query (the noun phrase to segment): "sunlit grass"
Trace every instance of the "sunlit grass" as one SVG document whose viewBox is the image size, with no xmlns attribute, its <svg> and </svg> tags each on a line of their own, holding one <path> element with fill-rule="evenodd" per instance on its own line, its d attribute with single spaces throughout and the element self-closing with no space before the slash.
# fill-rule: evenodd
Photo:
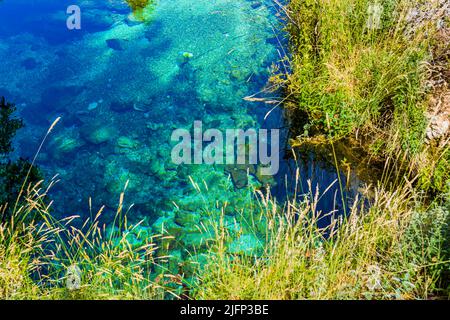
<svg viewBox="0 0 450 320">
<path fill-rule="evenodd" d="M 28 189 L 24 194 L 27 203 L 17 209 L 16 213 L 10 220 L 0 226 L 0 299 L 161 299 L 169 297 L 173 290 L 165 285 L 171 281 L 164 281 L 164 269 L 160 268 L 158 274 L 154 274 L 160 258 L 154 254 L 157 249 L 155 242 L 159 235 L 150 236 L 137 248 L 126 236 L 139 225 L 128 225 L 125 217 L 121 219 L 122 214 L 123 194 L 120 199 L 116 216 L 116 229 L 100 224 L 103 207 L 91 218 L 83 220 L 76 215 L 59 220 L 52 218 L 49 207 L 43 201 L 48 194 L 38 186 Z M 32 212 L 39 219 L 26 224 L 15 223 L 24 215 Z"/>
<path fill-rule="evenodd" d="M 448 203 L 443 207 L 436 205 L 425 207 L 416 193 L 407 183 L 393 192 L 386 191 L 381 186 L 366 189 L 367 196 L 356 199 L 349 211 L 348 217 L 336 217 L 328 227 L 321 229 L 317 228 L 317 222 L 325 216 L 335 214 L 320 212 L 316 209 L 320 196 L 311 185 L 309 193 L 298 197 L 293 196 L 286 205 L 280 207 L 270 195 L 257 192 L 260 209 L 254 212 L 252 222 L 248 223 L 248 213 L 235 218 L 239 225 L 246 225 L 246 232 L 256 234 L 264 243 L 263 252 L 245 255 L 234 254 L 227 251 L 228 245 L 239 236 L 230 232 L 221 219 L 211 219 L 211 226 L 217 236 L 206 259 L 209 263 L 198 271 L 198 282 L 192 297 L 199 299 L 427 299 L 435 297 L 447 297 L 448 293 L 441 285 L 444 272 L 450 268 L 450 263 L 443 247 L 449 218 Z"/>
</svg>

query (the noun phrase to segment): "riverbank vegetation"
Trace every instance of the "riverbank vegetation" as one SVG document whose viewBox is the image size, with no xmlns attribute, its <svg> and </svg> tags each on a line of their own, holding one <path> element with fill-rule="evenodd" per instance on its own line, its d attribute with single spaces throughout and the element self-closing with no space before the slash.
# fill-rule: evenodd
<svg viewBox="0 0 450 320">
<path fill-rule="evenodd" d="M 356 1 L 340 0 L 323 1 L 319 0 L 292 0 L 284 10 L 287 16 L 292 56 L 290 60 L 291 73 L 273 76 L 273 82 L 280 85 L 286 92 L 285 104 L 293 133 L 292 144 L 296 146 L 334 141 L 341 141 L 362 147 L 368 158 L 375 164 L 400 153 L 405 156 L 403 163 L 397 163 L 398 169 L 420 175 L 417 182 L 421 188 L 435 194 L 448 191 L 450 153 L 448 148 L 449 104 L 449 59 L 448 3 L 444 1 L 414 1 L 392 0 L 375 1 L 361 0 Z"/>
</svg>

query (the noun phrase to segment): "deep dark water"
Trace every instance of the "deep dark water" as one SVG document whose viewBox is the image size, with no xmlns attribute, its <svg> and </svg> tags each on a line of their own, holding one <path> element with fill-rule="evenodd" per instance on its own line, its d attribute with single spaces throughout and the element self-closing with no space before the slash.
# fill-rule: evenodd
<svg viewBox="0 0 450 320">
<path fill-rule="evenodd" d="M 280 60 L 273 30 L 279 25 L 272 2 L 268 0 L 259 5 L 247 0 L 187 0 L 159 1 L 148 23 L 137 23 L 131 18 L 129 9 L 123 1 L 76 1 L 82 12 L 82 29 L 71 31 L 66 28 L 66 8 L 73 1 L 41 0 L 0 1 L 0 93 L 16 103 L 26 124 L 17 137 L 17 154 L 32 157 L 49 126 L 57 116 L 61 119 L 38 157 L 38 163 L 48 179 L 58 174 L 59 181 L 51 192 L 55 214 L 62 216 L 77 214 L 88 216 L 88 199 L 92 196 L 94 211 L 106 204 L 106 221 L 112 217 L 125 183 L 129 181 L 126 197 L 126 205 L 135 204 L 129 215 L 132 220 L 145 219 L 144 225 L 156 230 L 163 221 L 174 226 L 186 248 L 196 242 L 187 234 L 196 233 L 194 225 L 204 218 L 201 213 L 205 207 L 215 208 L 219 204 L 229 203 L 230 208 L 245 207 L 251 199 L 248 188 L 237 189 L 221 165 L 174 165 L 170 160 L 172 130 L 179 128 L 191 128 L 194 120 L 202 120 L 205 127 L 222 129 L 233 128 L 282 128 L 284 140 L 287 133 L 281 110 L 277 109 L 264 121 L 264 116 L 272 106 L 242 100 L 263 88 L 270 74 L 270 65 Z M 311 154 L 308 162 L 301 164 L 301 190 L 308 192 L 307 180 L 311 179 L 313 188 L 318 184 L 323 191 L 337 178 L 335 170 L 327 164 L 316 162 Z M 281 149 L 280 159 L 284 159 L 271 191 L 279 199 L 284 199 L 292 189 L 296 163 L 284 155 L 290 151 Z M 320 199 L 319 209 L 324 211 L 343 210 L 337 184 Z M 191 186 L 190 177 L 197 182 L 204 181 L 209 188 L 199 195 Z M 256 186 L 259 182 L 252 178 L 250 183 Z M 231 211 L 227 215 L 231 217 L 237 212 Z M 193 220 L 184 218 L 194 215 Z"/>
</svg>

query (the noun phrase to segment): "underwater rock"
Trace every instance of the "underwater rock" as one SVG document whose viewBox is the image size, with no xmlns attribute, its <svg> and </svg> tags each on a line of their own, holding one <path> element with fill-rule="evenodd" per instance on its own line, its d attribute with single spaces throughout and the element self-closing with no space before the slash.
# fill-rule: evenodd
<svg viewBox="0 0 450 320">
<path fill-rule="evenodd" d="M 80 138 L 78 131 L 72 128 L 70 128 L 65 130 L 61 133 L 54 136 L 50 146 L 54 149 L 55 157 L 59 154 L 64 154 L 72 152 L 81 147 L 86 143 Z"/>
<path fill-rule="evenodd" d="M 196 212 L 191 212 L 181 211 L 176 214 L 175 222 L 180 225 L 182 226 L 191 225 L 197 225 L 199 224 L 201 220 L 201 216 L 200 214 Z"/>
<path fill-rule="evenodd" d="M 239 82 L 246 82 L 250 77 L 252 73 L 250 70 L 244 67 L 240 66 L 241 67 L 232 68 L 234 69 L 230 72 L 230 76 L 231 80 Z M 246 94 L 240 94 L 239 95 L 243 96 Z M 236 92 L 239 93 L 239 92 L 240 91 Z"/>
<path fill-rule="evenodd" d="M 194 196 L 187 196 L 180 199 L 177 201 L 177 205 L 184 211 L 195 212 L 198 210 L 198 198 Z M 183 212 L 179 212 L 181 213 L 177 213 L 177 215 L 181 215 L 186 214 Z"/>
<path fill-rule="evenodd" d="M 189 62 L 194 56 L 192 53 L 188 52 L 180 52 L 180 53 L 177 58 L 177 63 L 181 66 L 183 66 Z"/>
<path fill-rule="evenodd" d="M 136 248 L 143 245 L 143 241 L 136 236 L 137 235 L 131 232 L 128 232 L 124 235 L 127 243 L 129 245 L 133 248 Z M 116 238 L 115 245 L 118 246 L 122 240 L 121 236 L 120 238 Z"/>
<path fill-rule="evenodd" d="M 140 225 L 134 228 L 133 227 L 133 231 L 139 239 L 148 239 L 153 235 L 152 230 L 153 229 L 149 226 L 146 226 Z"/>
<path fill-rule="evenodd" d="M 261 241 L 255 236 L 250 234 L 244 234 L 237 239 L 230 243 L 228 247 L 228 252 L 234 254 L 244 255 L 249 256 L 259 255 L 263 249 L 263 245 Z"/>
<path fill-rule="evenodd" d="M 130 143 L 123 144 L 124 147 L 116 146 L 115 151 L 118 154 L 123 154 L 129 161 L 127 165 L 132 168 L 136 171 L 141 174 L 148 175 L 150 172 L 150 164 L 155 161 L 155 155 L 153 149 L 145 145 L 141 145 L 138 141 L 134 141 Z"/>
<path fill-rule="evenodd" d="M 22 61 L 21 65 L 27 70 L 31 70 L 36 68 L 38 64 L 36 60 L 33 58 L 28 58 L 23 61 Z"/>
<path fill-rule="evenodd" d="M 106 42 L 108 47 L 114 50 L 118 51 L 122 51 L 124 50 L 124 46 L 125 40 L 114 38 L 116 39 L 107 39 Z"/>
<path fill-rule="evenodd" d="M 149 122 L 146 124 L 146 128 L 150 129 L 152 131 L 157 131 L 164 128 L 166 126 L 162 123 Z"/>
<path fill-rule="evenodd" d="M 125 24 L 130 27 L 133 27 L 143 23 L 143 21 L 138 19 L 137 18 L 133 13 L 129 13 L 131 14 L 128 14 L 124 21 L 125 21 Z"/>
<path fill-rule="evenodd" d="M 87 136 L 88 141 L 94 144 L 100 144 L 109 140 L 110 140 L 113 135 L 113 133 L 111 129 L 109 128 L 99 128 L 91 133 L 91 134 Z"/>
<path fill-rule="evenodd" d="M 134 149 L 138 147 L 139 146 L 139 142 L 130 138 L 125 136 L 122 136 L 118 138 L 117 144 L 120 148 L 129 149 Z"/>
<path fill-rule="evenodd" d="M 180 270 L 179 271 L 180 266 L 183 262 L 183 257 L 182 250 L 176 249 L 178 250 L 173 250 L 169 251 L 169 255 L 170 257 L 168 263 L 169 261 L 169 272 L 171 272 L 173 274 L 178 274 Z"/>
<path fill-rule="evenodd" d="M 152 225 L 152 229 L 154 233 L 159 234 L 167 233 L 172 236 L 179 236 L 182 232 L 183 234 L 183 227 L 175 223 L 171 217 L 159 217 Z"/>
<path fill-rule="evenodd" d="M 181 236 L 180 240 L 184 245 L 186 248 L 191 249 L 198 249 L 196 250 L 203 248 L 203 249 L 207 248 L 208 242 L 213 241 L 214 238 L 212 234 L 205 231 L 201 231 L 203 232 L 195 232 L 185 233 Z"/>
<path fill-rule="evenodd" d="M 160 178 L 164 175 L 165 171 L 164 164 L 160 161 L 153 161 L 150 165 L 150 172 L 155 176 Z"/>
<path fill-rule="evenodd" d="M 241 80 L 242 80 L 242 74 L 240 70 L 238 69 L 234 69 L 231 71 L 231 75 L 232 79 Z"/>
<path fill-rule="evenodd" d="M 97 108 L 98 107 L 98 103 L 97 102 L 93 102 L 89 104 L 87 109 L 90 111 L 91 111 Z"/>
<path fill-rule="evenodd" d="M 248 165 L 244 164 L 244 165 L 233 164 L 231 165 L 226 165 L 225 168 L 225 172 L 230 174 L 232 179 L 233 183 L 237 189 L 241 189 L 247 186 L 248 184 L 248 174 L 254 174 L 256 173 L 255 166 L 250 164 Z"/>
<path fill-rule="evenodd" d="M 119 161 L 112 160 L 107 163 L 105 169 L 103 180 L 106 190 L 110 193 L 112 198 L 114 198 L 122 192 L 123 192 L 125 185 L 127 185 L 127 190 L 129 193 L 134 195 L 133 199 L 135 204 L 140 204 L 144 203 L 148 201 L 148 195 L 142 194 L 142 190 L 146 190 L 146 186 L 141 184 L 142 180 L 139 174 L 132 172 Z M 110 160 L 110 158 L 117 158 L 115 157 L 111 157 L 107 159 Z"/>
<path fill-rule="evenodd" d="M 273 176 L 271 175 L 263 175 L 262 173 L 262 169 L 265 168 L 261 165 L 258 165 L 257 167 L 255 176 L 259 182 L 265 186 L 269 185 L 271 186 L 275 186 L 276 184 L 276 182 Z"/>
<path fill-rule="evenodd" d="M 142 225 L 137 225 L 139 226 L 134 227 L 130 230 L 126 231 L 126 233 L 125 237 L 129 245 L 133 248 L 137 248 L 141 247 L 147 243 L 148 239 L 152 236 L 152 232 L 151 227 L 147 227 Z M 121 236 L 120 237 L 119 235 L 118 240 L 120 240 Z"/>
<path fill-rule="evenodd" d="M 97 145 L 111 140 L 114 138 L 115 134 L 116 131 L 112 127 L 106 126 L 101 126 L 97 127 L 96 125 L 89 125 L 82 127 L 81 132 L 81 133 L 84 139 L 88 141 L 89 143 Z"/>
<path fill-rule="evenodd" d="M 241 227 L 240 223 L 236 221 L 236 220 L 233 216 L 226 214 L 228 215 L 224 215 L 223 222 L 224 228 L 225 228 L 231 233 L 236 233 L 241 231 Z"/>
<path fill-rule="evenodd" d="M 202 253 L 198 253 L 188 257 L 188 258 L 183 265 L 183 271 L 186 275 L 191 276 L 200 268 L 204 266 L 210 261 L 210 257 L 206 254 Z"/>
</svg>

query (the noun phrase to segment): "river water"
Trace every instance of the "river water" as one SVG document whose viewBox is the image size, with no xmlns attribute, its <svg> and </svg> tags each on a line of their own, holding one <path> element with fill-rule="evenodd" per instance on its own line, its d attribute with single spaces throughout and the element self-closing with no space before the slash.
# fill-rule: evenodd
<svg viewBox="0 0 450 320">
<path fill-rule="evenodd" d="M 132 15 L 129 6 L 122 0 L 97 1 L 53 0 L 0 0 L 0 95 L 15 103 L 26 125 L 16 136 L 16 156 L 32 157 L 49 126 L 57 117 L 61 117 L 36 161 L 47 179 L 57 175 L 59 180 L 51 193 L 55 215 L 62 217 L 77 214 L 85 217 L 106 204 L 104 216 L 107 223 L 112 218 L 126 182 L 125 205 L 134 205 L 128 214 L 131 221 L 144 221 L 141 227 L 157 233 L 163 225 L 178 237 L 178 250 L 202 245 L 203 236 L 198 232 L 198 225 L 214 210 L 219 211 L 226 205 L 225 216 L 231 219 L 240 212 L 255 206 L 251 187 L 261 187 L 269 183 L 275 196 L 282 200 L 292 187 L 295 167 L 292 161 L 286 160 L 284 147 L 280 149 L 281 167 L 275 176 L 258 176 L 258 167 L 214 165 L 175 165 L 171 159 L 171 133 L 176 129 L 191 130 L 195 121 L 201 121 L 204 129 L 213 128 L 217 129 L 282 128 L 281 147 L 286 145 L 286 131 L 280 108 L 263 118 L 274 105 L 242 100 L 264 88 L 270 75 L 272 64 L 277 64 L 284 55 L 285 45 L 276 6 L 271 1 L 227 0 L 159 0 L 145 11 L 143 23 L 140 16 Z M 322 190 L 337 178 L 334 169 L 311 160 L 301 167 L 301 187 L 307 192 L 307 180 L 311 178 L 313 187 L 319 184 Z M 69 30 L 66 23 L 69 16 L 65 9 L 75 3 L 81 10 L 81 29 Z M 319 200 L 322 210 L 341 210 L 335 187 Z M 92 197 L 92 210 L 88 207 Z"/>
</svg>

